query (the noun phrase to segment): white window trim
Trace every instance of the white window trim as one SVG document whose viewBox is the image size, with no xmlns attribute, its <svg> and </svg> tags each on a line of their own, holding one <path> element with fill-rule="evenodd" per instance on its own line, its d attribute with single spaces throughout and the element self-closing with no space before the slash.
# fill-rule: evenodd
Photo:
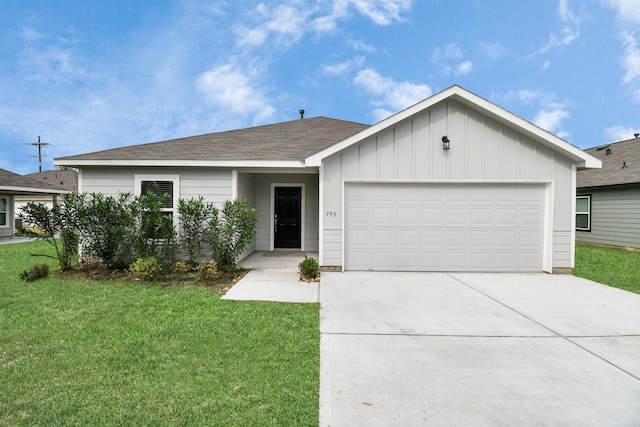
<svg viewBox="0 0 640 427">
<path fill-rule="evenodd" d="M 577 226 L 577 219 L 576 222 L 576 227 L 575 229 L 579 231 L 591 231 L 591 211 L 592 207 L 591 202 L 591 195 L 577 195 L 575 199 L 576 201 L 576 215 L 587 215 L 588 220 L 587 223 L 587 227 L 585 228 L 581 228 Z M 588 203 L 588 208 L 587 212 L 578 212 L 577 207 L 577 200 L 579 199 L 587 199 Z"/>
<path fill-rule="evenodd" d="M 5 201 L 5 212 L 4 210 L 6 223 L 7 224 L 3 225 L 0 224 L 0 228 L 9 228 L 10 226 L 11 219 L 9 213 L 10 213 L 9 208 L 10 210 L 10 201 L 9 197 L 5 196 L 0 196 L 0 200 L 4 199 Z"/>
<path fill-rule="evenodd" d="M 176 232 L 179 232 L 179 225 L 178 202 L 180 198 L 180 179 L 179 175 L 169 174 L 135 174 L 134 179 L 135 184 L 134 191 L 134 196 L 141 196 L 141 183 L 144 181 L 173 181 L 173 209 L 161 209 L 165 212 L 172 211 L 173 222 Z"/>
</svg>

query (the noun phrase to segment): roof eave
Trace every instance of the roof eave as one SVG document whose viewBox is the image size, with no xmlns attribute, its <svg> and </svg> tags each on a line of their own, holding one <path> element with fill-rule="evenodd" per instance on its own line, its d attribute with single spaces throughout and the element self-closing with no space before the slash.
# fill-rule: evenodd
<svg viewBox="0 0 640 427">
<path fill-rule="evenodd" d="M 65 190 L 48 189 L 44 189 L 25 187 L 4 186 L 0 186 L 0 192 L 6 193 L 23 194 L 66 194 L 71 193 L 71 191 Z"/>
<path fill-rule="evenodd" d="M 76 167 L 97 166 L 145 167 L 216 167 L 237 168 L 241 167 L 266 168 L 306 168 L 305 161 L 291 161 L 287 160 L 277 161 L 253 160 L 106 160 L 86 159 L 60 158 L 53 161 L 56 166 L 72 166 Z"/>
</svg>

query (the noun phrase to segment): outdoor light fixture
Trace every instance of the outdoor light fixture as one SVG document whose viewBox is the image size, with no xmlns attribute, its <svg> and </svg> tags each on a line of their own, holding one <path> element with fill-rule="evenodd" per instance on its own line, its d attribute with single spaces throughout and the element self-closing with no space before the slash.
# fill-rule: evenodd
<svg viewBox="0 0 640 427">
<path fill-rule="evenodd" d="M 442 137 L 443 147 L 442 147 L 444 151 L 448 151 L 450 148 L 450 141 L 446 135 Z"/>
</svg>

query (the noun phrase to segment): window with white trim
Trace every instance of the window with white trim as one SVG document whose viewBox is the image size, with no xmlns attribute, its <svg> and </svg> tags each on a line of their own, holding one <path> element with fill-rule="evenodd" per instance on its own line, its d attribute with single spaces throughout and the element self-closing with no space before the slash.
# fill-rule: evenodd
<svg viewBox="0 0 640 427">
<path fill-rule="evenodd" d="M 3 227 L 8 227 L 8 213 L 7 209 L 8 203 L 8 199 L 4 197 L 3 197 L 1 198 L 0 199 L 0 227 L 5 228 Z"/>
<path fill-rule="evenodd" d="M 179 177 L 176 175 L 135 175 L 135 192 L 136 196 L 152 193 L 159 196 L 165 196 L 164 205 L 161 210 L 163 214 L 171 219 L 170 224 L 174 226 L 178 225 L 177 212 L 177 207 L 179 196 Z M 158 232 L 163 235 L 162 230 Z"/>
<path fill-rule="evenodd" d="M 585 231 L 591 231 L 591 195 L 582 195 L 576 197 L 576 230 Z"/>
</svg>

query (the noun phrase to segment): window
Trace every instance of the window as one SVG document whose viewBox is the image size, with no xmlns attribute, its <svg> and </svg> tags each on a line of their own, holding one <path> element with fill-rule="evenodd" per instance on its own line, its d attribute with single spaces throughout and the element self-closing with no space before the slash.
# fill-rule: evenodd
<svg viewBox="0 0 640 427">
<path fill-rule="evenodd" d="M 587 231 L 591 231 L 591 216 L 590 218 L 591 210 L 591 195 L 585 195 L 583 196 L 576 196 L 576 230 Z"/>
<path fill-rule="evenodd" d="M 8 216 L 7 207 L 8 203 L 7 198 L 0 198 L 0 227 L 7 227 L 8 225 Z"/>
<path fill-rule="evenodd" d="M 136 175 L 135 182 L 136 195 L 147 194 L 150 192 L 159 196 L 166 195 L 163 208 L 161 209 L 162 215 L 168 219 L 164 224 L 166 227 L 173 227 L 173 225 L 178 224 L 177 217 L 177 203 L 179 196 L 179 180 L 178 176 L 172 175 Z M 162 238 L 165 234 L 162 227 L 159 227 L 150 217 L 143 215 L 142 220 L 142 227 L 148 228 L 147 235 L 157 238 Z M 171 228 L 166 228 L 167 232 Z"/>
</svg>

